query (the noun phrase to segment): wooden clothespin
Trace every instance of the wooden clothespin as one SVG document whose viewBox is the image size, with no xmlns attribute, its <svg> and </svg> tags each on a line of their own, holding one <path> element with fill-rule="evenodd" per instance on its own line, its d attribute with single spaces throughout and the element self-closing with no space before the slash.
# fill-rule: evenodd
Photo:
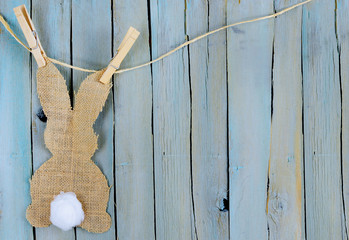
<svg viewBox="0 0 349 240">
<path fill-rule="evenodd" d="M 130 27 L 120 45 L 117 51 L 116 55 L 109 64 L 107 68 L 100 79 L 100 83 L 101 82 L 105 84 L 109 82 L 112 76 L 119 67 L 121 63 L 126 56 L 129 51 L 132 47 L 138 37 L 140 33 L 134 28 Z"/>
<path fill-rule="evenodd" d="M 44 57 L 46 56 L 39 39 L 34 26 L 25 6 L 26 5 L 22 5 L 15 8 L 14 9 L 15 14 L 22 30 L 31 50 L 31 51 L 35 58 L 39 67 L 42 67 L 46 65 L 46 61 Z"/>
</svg>

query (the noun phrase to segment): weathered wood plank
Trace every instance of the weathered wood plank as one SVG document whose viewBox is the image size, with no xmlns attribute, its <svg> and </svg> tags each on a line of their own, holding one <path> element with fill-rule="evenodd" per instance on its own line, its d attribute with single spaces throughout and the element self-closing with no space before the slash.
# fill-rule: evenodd
<svg viewBox="0 0 349 240">
<path fill-rule="evenodd" d="M 0 239 L 33 239 L 33 229 L 25 217 L 26 209 L 30 202 L 29 181 L 32 171 L 31 138 L 31 123 L 30 119 L 31 115 L 31 90 L 29 54 L 25 49 L 19 47 L 17 43 L 1 26 L 0 41 L 0 120 L 1 127 L 0 130 L 0 234 Z M 30 1 L 0 1 L 0 8 L 3 15 L 16 32 L 21 32 L 15 16 L 13 12 L 14 7 L 24 4 L 30 9 Z M 25 41 L 23 35 L 20 37 Z"/>
<path fill-rule="evenodd" d="M 32 19 L 37 31 L 44 49 L 49 56 L 62 60 L 69 63 L 70 61 L 70 31 L 71 9 L 71 5 L 69 1 L 64 1 L 54 0 L 46 1 L 32 0 Z M 46 147 L 44 140 L 44 133 L 46 126 L 46 124 L 40 103 L 37 95 L 36 74 L 38 67 L 33 57 L 32 72 L 32 126 L 33 156 L 33 168 L 35 172 L 43 163 L 53 156 Z M 50 227 L 44 228 L 36 228 L 35 234 L 37 240 L 44 239 L 57 239 L 61 240 L 66 239 L 75 239 L 74 229 L 66 232 L 52 225 Z M 70 88 L 71 76 L 71 70 L 66 68 L 59 67 L 59 69 L 67 81 L 68 88 Z"/>
<path fill-rule="evenodd" d="M 303 143 L 302 126 L 302 87 L 301 64 L 301 31 L 302 9 L 300 8 L 279 17 L 275 21 L 274 52 L 273 81 L 273 104 L 272 125 L 269 176 L 269 188 L 267 205 L 268 223 L 270 234 L 269 239 L 305 239 L 304 226 L 303 175 L 303 154 L 302 147 Z M 278 11 L 300 1 L 296 0 L 292 1 L 285 0 L 276 2 L 275 9 Z"/>
<path fill-rule="evenodd" d="M 274 19 L 247 25 L 242 25 L 228 30 L 227 40 L 228 66 L 228 78 L 229 144 L 229 176 L 230 232 L 231 239 L 268 239 L 266 210 L 267 188 L 267 178 L 270 146 L 271 124 L 271 75 Z M 228 1 L 227 12 L 227 18 L 228 24 L 243 19 L 256 17 L 273 13 L 273 0 L 259 0 L 257 1 Z"/>
<path fill-rule="evenodd" d="M 116 166 L 115 177 L 117 213 L 117 235 L 119 239 L 155 239 L 153 172 L 152 106 L 152 87 L 150 66 L 134 71 L 115 76 L 114 85 L 115 119 L 115 162 Z M 122 0 L 124 1 L 114 1 L 113 9 L 114 33 L 114 53 L 130 26 L 135 27 L 141 34 L 121 66 L 132 66 L 149 61 L 150 57 L 147 2 L 139 0 L 135 1 Z"/>
<path fill-rule="evenodd" d="M 224 207 L 225 199 L 227 199 L 227 187 L 228 183 L 227 168 L 227 98 L 226 65 L 226 32 L 222 32 L 193 44 L 189 46 L 190 58 L 190 71 L 192 95 L 192 162 L 193 194 L 195 217 L 198 239 L 229 239 L 228 211 Z M 187 7 L 186 11 L 187 21 L 187 33 L 190 39 L 226 24 L 226 5 L 225 1 L 218 0 L 214 1 L 187 1 Z"/>
<path fill-rule="evenodd" d="M 349 27 L 348 23 L 349 17 L 349 1 L 336 1 L 336 14 L 337 12 L 336 19 L 338 48 L 339 58 L 340 70 L 341 91 L 342 121 L 341 125 L 342 133 L 342 145 L 341 149 L 342 159 L 342 185 L 343 183 L 342 193 L 344 202 L 344 220 L 346 229 L 345 230 L 346 234 L 348 234 L 349 223 L 347 219 L 349 215 Z"/>
<path fill-rule="evenodd" d="M 153 65 L 153 92 L 154 148 L 155 186 L 156 235 L 157 239 L 191 239 L 195 238 L 195 231 L 193 213 L 191 185 L 190 139 L 190 119 L 191 115 L 190 106 L 190 87 L 188 67 L 188 49 L 184 48 L 158 63 Z M 154 58 L 172 49 L 179 44 L 185 41 L 186 37 L 185 28 L 185 18 L 184 14 L 185 10 L 184 1 L 160 1 L 150 0 L 151 12 L 152 55 Z"/>
<path fill-rule="evenodd" d="M 337 50 L 335 24 L 335 1 L 316 1 L 307 5 L 303 9 L 303 23 L 302 44 L 303 66 L 304 106 L 304 125 L 305 177 L 306 215 L 307 239 L 342 239 L 345 235 L 345 225 L 343 219 L 344 213 L 343 209 L 341 172 L 340 145 L 341 117 L 341 104 L 339 70 L 339 58 Z"/>
<path fill-rule="evenodd" d="M 100 1 L 90 1 L 74 0 L 72 4 L 72 61 L 74 65 L 95 69 L 100 69 L 107 66 L 112 56 L 112 28 L 111 5 L 111 1 L 107 0 Z M 111 91 L 103 110 L 94 125 L 95 132 L 99 135 L 98 142 L 98 149 L 92 159 L 107 178 L 110 186 L 114 184 L 113 141 L 113 95 Z M 85 230 L 78 228 L 76 229 L 77 239 L 115 239 L 114 198 L 114 185 L 110 191 L 110 195 L 107 212 L 111 215 L 113 222 L 110 230 L 102 234 L 97 234 L 89 233 Z M 81 83 L 88 74 L 75 71 L 73 73 L 73 88 L 76 93 Z"/>
</svg>

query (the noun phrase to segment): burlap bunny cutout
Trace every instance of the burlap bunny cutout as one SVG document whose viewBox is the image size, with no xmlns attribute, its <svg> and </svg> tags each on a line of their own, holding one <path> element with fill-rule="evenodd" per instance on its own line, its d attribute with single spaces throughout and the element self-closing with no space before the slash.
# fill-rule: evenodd
<svg viewBox="0 0 349 240">
<path fill-rule="evenodd" d="M 106 211 L 110 188 L 104 175 L 91 159 L 97 148 L 97 137 L 94 132 L 93 125 L 104 105 L 112 84 L 103 84 L 98 81 L 104 71 L 99 71 L 90 75 L 82 82 L 79 90 L 76 95 L 74 109 L 71 108 L 70 99 L 65 81 L 63 77 L 55 66 L 47 59 L 47 65 L 39 68 L 37 75 L 37 89 L 41 104 L 48 119 L 46 129 L 44 134 L 45 144 L 52 154 L 51 158 L 44 163 L 34 174 L 30 182 L 32 203 L 27 209 L 27 219 L 34 227 L 46 227 L 50 225 L 50 204 L 55 196 L 63 192 L 74 192 L 81 203 L 85 215 L 80 227 L 90 232 L 102 233 L 108 230 L 111 225 L 111 217 Z"/>
</svg>

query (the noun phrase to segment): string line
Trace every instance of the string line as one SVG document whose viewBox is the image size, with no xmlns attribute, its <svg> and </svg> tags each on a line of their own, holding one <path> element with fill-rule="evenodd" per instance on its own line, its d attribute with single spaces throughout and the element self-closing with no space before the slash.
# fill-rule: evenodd
<svg viewBox="0 0 349 240">
<path fill-rule="evenodd" d="M 159 61 L 165 58 L 188 45 L 218 32 L 238 25 L 255 22 L 272 18 L 274 18 L 287 12 L 295 8 L 299 7 L 314 0 L 305 0 L 307 1 L 300 2 L 273 14 L 260 17 L 248 20 L 238 22 L 221 27 L 194 38 L 178 46 L 172 50 L 164 54 L 153 60 L 133 67 L 122 69 L 116 70 L 115 74 L 131 71 L 137 69 L 150 65 Z M 0 21 L 8 32 L 12 35 L 13 38 L 27 50 L 31 53 L 31 49 L 21 41 L 18 37 L 13 31 L 7 22 L 0 13 Z M 65 67 L 80 71 L 87 72 L 97 72 L 97 70 L 83 68 L 68 64 L 53 58 L 48 57 L 49 60 L 54 63 Z"/>
</svg>

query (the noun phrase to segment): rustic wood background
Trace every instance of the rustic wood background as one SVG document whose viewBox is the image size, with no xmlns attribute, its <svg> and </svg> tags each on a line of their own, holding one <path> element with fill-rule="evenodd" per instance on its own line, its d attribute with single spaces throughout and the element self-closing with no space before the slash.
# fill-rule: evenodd
<svg viewBox="0 0 349 240">
<path fill-rule="evenodd" d="M 348 0 L 314 0 L 314 2 L 273 19 L 235 27 L 200 41 L 151 66 L 115 76 L 113 90 L 102 113 L 95 124 L 95 130 L 99 137 L 99 148 L 93 159 L 107 177 L 111 188 L 108 210 L 113 219 L 113 226 L 107 233 L 93 234 L 79 228 L 64 233 L 53 226 L 46 228 L 32 228 L 25 218 L 25 211 L 30 202 L 29 180 L 33 172 L 51 156 L 43 141 L 45 125 L 36 91 L 36 64 L 30 54 L 14 41 L 5 30 L 0 35 L 0 239 L 67 239 L 71 240 L 100 239 L 209 239 L 348 239 L 349 177 L 349 6 Z M 122 66 L 127 67 L 146 62 L 172 49 L 186 40 L 229 23 L 270 14 L 298 2 L 294 0 L 33 0 L 1 0 L 0 11 L 17 33 L 21 33 L 12 9 L 24 3 L 30 12 L 44 48 L 49 56 L 86 68 L 100 69 L 107 65 L 130 25 L 136 28 L 142 33 Z M 60 67 L 69 84 L 71 96 L 88 74 Z"/>
</svg>

